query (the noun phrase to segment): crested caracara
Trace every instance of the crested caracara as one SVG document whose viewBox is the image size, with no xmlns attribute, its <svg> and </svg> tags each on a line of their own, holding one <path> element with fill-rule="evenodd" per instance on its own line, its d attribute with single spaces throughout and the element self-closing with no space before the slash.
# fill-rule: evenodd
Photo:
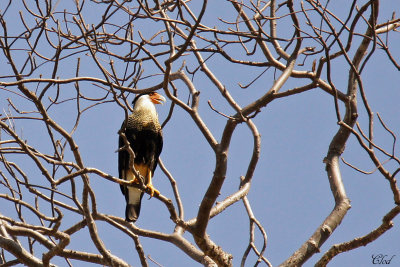
<svg viewBox="0 0 400 267">
<path fill-rule="evenodd" d="M 122 125 L 121 132 L 124 133 L 134 153 L 134 157 L 133 164 L 136 171 L 143 177 L 143 181 L 147 188 L 149 188 L 152 196 L 160 192 L 153 187 L 151 179 L 158 163 L 158 159 L 162 149 L 163 143 L 162 130 L 158 120 L 158 115 L 156 111 L 155 104 L 162 104 L 166 99 L 155 91 L 147 94 L 138 94 L 133 101 L 133 112 Z M 127 222 L 135 222 L 139 216 L 141 205 L 141 200 L 143 196 L 143 191 L 134 187 L 121 185 L 121 190 L 125 197 L 126 201 L 126 209 L 125 214 Z M 127 149 L 124 149 L 125 143 L 123 137 L 119 136 L 119 149 L 118 160 L 119 178 L 138 183 L 137 179 L 134 174 L 130 165 L 130 155 Z"/>
</svg>

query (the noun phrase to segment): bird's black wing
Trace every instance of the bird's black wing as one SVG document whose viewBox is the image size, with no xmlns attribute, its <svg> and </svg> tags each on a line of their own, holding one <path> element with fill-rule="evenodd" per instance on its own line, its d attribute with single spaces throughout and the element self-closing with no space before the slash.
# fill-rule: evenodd
<svg viewBox="0 0 400 267">
<path fill-rule="evenodd" d="M 124 140 L 120 135 L 119 137 L 119 145 L 118 160 L 118 164 L 119 178 L 122 179 L 126 180 L 126 172 L 130 169 L 129 164 L 129 153 L 126 149 L 122 150 L 120 149 L 125 146 Z M 125 129 L 124 132 L 131 147 L 133 150 L 133 144 L 137 143 L 136 142 L 136 133 L 135 129 L 129 128 L 131 129 Z M 124 195 L 127 191 L 127 187 L 122 185 L 120 185 L 121 190 Z M 123 126 L 121 127 L 124 127 L 124 123 Z"/>
<path fill-rule="evenodd" d="M 161 129 L 157 134 L 156 138 L 155 139 L 156 146 L 155 151 L 155 159 L 154 165 L 152 169 L 152 173 L 154 174 L 154 172 L 157 166 L 159 158 L 160 155 L 163 147 L 163 135 Z"/>
<path fill-rule="evenodd" d="M 118 164 L 119 178 L 121 179 L 125 179 L 125 174 L 126 166 L 129 165 L 129 155 L 127 151 L 125 150 L 119 150 L 118 155 Z M 124 146 L 124 142 L 122 137 L 120 135 L 119 140 L 119 149 L 120 149 Z M 125 195 L 126 190 L 126 186 L 121 185 L 120 184 L 121 192 Z"/>
</svg>

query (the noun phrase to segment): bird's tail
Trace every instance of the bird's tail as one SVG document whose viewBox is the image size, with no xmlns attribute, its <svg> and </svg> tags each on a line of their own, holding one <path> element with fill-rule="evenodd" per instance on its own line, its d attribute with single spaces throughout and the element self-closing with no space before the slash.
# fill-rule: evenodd
<svg viewBox="0 0 400 267">
<path fill-rule="evenodd" d="M 131 204 L 127 204 L 126 207 L 125 216 L 126 214 L 126 221 L 129 222 L 136 222 L 137 218 L 138 219 L 140 212 L 140 203 L 137 205 Z"/>
<path fill-rule="evenodd" d="M 125 215 L 126 217 L 126 221 L 131 222 L 135 222 L 138 218 L 140 213 L 141 205 L 141 200 L 143 196 L 143 192 L 136 188 L 130 187 L 129 189 L 128 187 L 128 192 L 129 196 L 127 200 Z"/>
</svg>

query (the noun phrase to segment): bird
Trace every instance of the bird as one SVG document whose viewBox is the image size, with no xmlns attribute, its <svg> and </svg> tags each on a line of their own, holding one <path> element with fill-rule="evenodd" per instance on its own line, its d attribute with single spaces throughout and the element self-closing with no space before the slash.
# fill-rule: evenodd
<svg viewBox="0 0 400 267">
<path fill-rule="evenodd" d="M 163 104 L 166 100 L 163 96 L 155 92 L 137 94 L 132 103 L 133 105 L 133 111 L 122 124 L 120 132 L 124 134 L 134 155 L 134 159 L 130 161 L 130 155 L 129 151 L 126 147 L 126 142 L 120 133 L 119 137 L 118 164 L 119 178 L 134 183 L 139 183 L 130 164 L 133 162 L 134 169 L 142 176 L 144 184 L 150 191 L 150 197 L 161 194 L 152 184 L 152 178 L 158 163 L 159 156 L 162 150 L 163 144 L 163 136 L 161 126 L 158 119 L 158 114 L 156 110 L 155 104 Z M 141 201 L 144 193 L 141 189 L 131 186 L 121 185 L 120 187 L 126 201 L 125 220 L 128 222 L 136 222 L 139 216 L 141 207 Z"/>
</svg>

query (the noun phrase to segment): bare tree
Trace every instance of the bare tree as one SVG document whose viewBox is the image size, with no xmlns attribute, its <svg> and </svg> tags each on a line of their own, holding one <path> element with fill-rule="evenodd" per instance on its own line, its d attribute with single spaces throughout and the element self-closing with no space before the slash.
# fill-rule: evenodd
<svg viewBox="0 0 400 267">
<path fill-rule="evenodd" d="M 273 266 L 268 259 L 267 229 L 257 218 L 250 199 L 252 179 L 262 179 L 254 174 L 259 165 L 260 155 L 275 151 L 261 151 L 261 133 L 254 120 L 269 110 L 269 104 L 314 90 L 322 92 L 332 99 L 329 108 L 336 116 L 337 131 L 326 145 L 326 174 L 334 200 L 333 208 L 308 239 L 283 262 L 280 266 L 300 266 L 312 257 L 320 257 L 317 266 L 324 266 L 337 255 L 375 241 L 393 226 L 392 220 L 400 213 L 400 194 L 396 179 L 400 166 L 400 160 L 396 155 L 396 133 L 386 118 L 375 112 L 369 103 L 364 72 L 375 56 L 386 60 L 393 70 L 400 70 L 398 54 L 391 49 L 398 47 L 400 22 L 393 9 L 381 16 L 380 9 L 389 2 L 376 0 L 352 1 L 340 6 L 329 1 L 308 0 L 304 1 L 188 1 L 128 1 L 92 0 L 57 1 L 53 0 L 10 1 L 0 3 L 0 42 L 1 56 L 0 79 L 0 100 L 3 107 L 0 118 L 0 200 L 0 261 L 5 267 L 21 263 L 30 266 L 54 265 L 56 261 L 72 265 L 77 261 L 113 266 L 128 266 L 128 260 L 134 253 L 121 257 L 110 251 L 98 227 L 106 227 L 109 235 L 124 236 L 132 240 L 132 249 L 144 267 L 157 260 L 146 255 L 146 250 L 142 245 L 142 237 L 168 243 L 180 250 L 193 260 L 206 266 L 233 266 L 233 258 L 243 266 L 255 258 L 255 265 Z M 120 124 L 131 111 L 130 101 L 135 93 L 161 91 L 169 99 L 168 114 L 162 119 L 166 137 L 174 135 L 173 119 L 183 112 L 191 119 L 188 128 L 197 127 L 213 155 L 208 160 L 216 163 L 211 177 L 201 177 L 208 185 L 199 203 L 192 207 L 181 198 L 182 180 L 199 179 L 192 170 L 187 170 L 186 177 L 176 177 L 165 159 L 160 161 L 160 168 L 169 182 L 171 194 L 162 193 L 151 200 L 162 203 L 165 224 L 170 224 L 169 230 L 161 229 L 149 230 L 124 221 L 123 214 L 104 213 L 101 203 L 111 201 L 124 208 L 122 194 L 109 201 L 104 194 L 98 194 L 97 183 L 118 189 L 120 183 L 129 185 L 98 164 L 93 167 L 84 146 L 91 135 L 100 135 L 104 128 Z M 316 255 L 350 210 L 350 201 L 346 193 L 340 166 L 344 164 L 354 169 L 354 173 L 369 173 L 350 161 L 340 162 L 348 140 L 353 136 L 368 157 L 369 162 L 391 190 L 394 205 L 382 219 L 382 224 L 361 237 L 349 236 L 349 241 L 329 247 L 322 256 Z M 238 201 L 244 205 L 249 223 L 247 245 L 242 255 L 233 255 L 209 234 L 208 227 L 218 215 L 226 212 Z M 252 147 L 245 173 L 237 173 L 236 190 L 227 195 L 220 195 L 222 186 L 227 183 L 228 162 L 239 156 L 227 153 L 232 147 L 232 137 L 239 125 L 245 125 L 251 134 L 243 142 Z M 85 244 L 75 245 L 69 242 L 87 233 L 90 237 Z M 82 122 L 95 118 L 91 110 L 96 112 L 97 128 L 89 128 Z M 118 128 L 113 128 L 107 142 L 116 144 Z M 248 91 L 244 100 L 238 97 L 237 90 L 256 88 L 256 92 Z M 197 208 L 197 215 L 190 219 L 185 217 L 184 211 Z M 379 145 L 387 138 L 393 145 L 387 149 Z M 106 117 L 110 109 L 122 116 L 117 118 Z M 215 122 L 221 127 L 221 135 L 209 126 Z M 97 157 L 116 158 L 116 153 Z M 376 127 L 387 134 L 376 135 Z M 145 185 L 131 185 L 146 191 Z M 264 179 L 278 179 L 265 174 Z M 336 73 L 339 68 L 346 77 Z M 224 67 L 231 75 L 224 74 Z"/>
</svg>

